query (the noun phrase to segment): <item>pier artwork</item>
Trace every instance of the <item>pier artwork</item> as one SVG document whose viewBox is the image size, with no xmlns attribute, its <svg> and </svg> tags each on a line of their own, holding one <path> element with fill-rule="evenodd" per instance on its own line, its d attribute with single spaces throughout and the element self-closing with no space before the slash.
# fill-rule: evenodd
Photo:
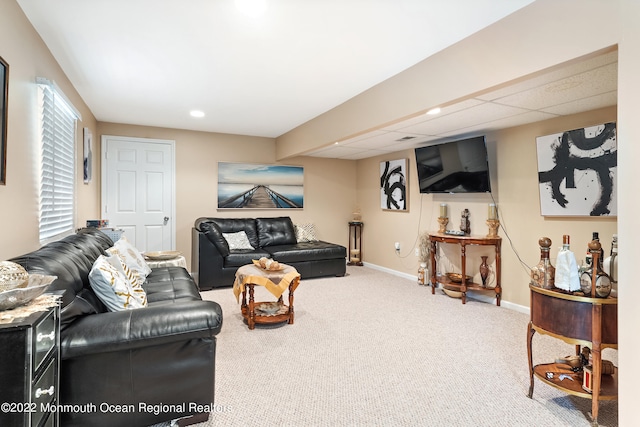
<svg viewBox="0 0 640 427">
<path fill-rule="evenodd" d="M 256 185 L 249 190 L 243 192 L 230 197 L 218 203 L 218 208 L 256 208 L 260 209 L 279 208 L 302 208 L 301 204 L 295 202 L 281 194 L 272 190 L 267 185 Z"/>
<path fill-rule="evenodd" d="M 304 168 L 300 166 L 252 164 L 240 163 L 218 162 L 218 182 L 217 193 L 218 209 L 275 209 L 279 208 L 290 209 L 302 209 L 304 205 Z"/>
</svg>

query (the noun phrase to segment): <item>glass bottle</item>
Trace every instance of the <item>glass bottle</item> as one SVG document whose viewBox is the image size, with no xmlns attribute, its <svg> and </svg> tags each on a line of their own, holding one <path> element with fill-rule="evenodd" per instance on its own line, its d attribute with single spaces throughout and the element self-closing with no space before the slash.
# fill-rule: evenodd
<svg viewBox="0 0 640 427">
<path fill-rule="evenodd" d="M 427 283 L 428 273 L 427 264 L 423 262 L 421 262 L 418 269 L 418 273 L 417 280 L 419 285 L 426 285 Z"/>
<path fill-rule="evenodd" d="M 577 291 L 581 289 L 580 278 L 580 274 L 574 254 L 570 249 L 570 235 L 563 235 L 563 245 L 561 250 L 559 251 L 556 262 L 556 272 L 554 286 L 565 291 L 572 292 Z"/>
<path fill-rule="evenodd" d="M 538 264 L 531 269 L 531 284 L 545 289 L 550 289 L 554 288 L 555 272 L 555 267 L 552 266 L 549 257 L 549 249 L 552 243 L 551 239 L 547 237 L 541 237 L 538 242 L 540 247 L 540 260 Z"/>
<path fill-rule="evenodd" d="M 611 279 L 612 286 L 611 297 L 617 297 L 618 273 L 618 247 L 617 234 L 613 234 L 612 243 L 610 254 L 603 262 L 603 267 L 605 272 L 609 275 Z"/>
<path fill-rule="evenodd" d="M 599 240 L 595 239 L 589 243 L 589 250 L 594 258 L 591 267 L 582 273 L 580 279 L 582 292 L 588 297 L 594 297 L 605 298 L 610 295 L 612 286 L 610 277 L 604 271 L 602 263 L 602 249 Z M 595 290 L 592 289 L 592 282 L 594 273 L 595 275 Z"/>
</svg>

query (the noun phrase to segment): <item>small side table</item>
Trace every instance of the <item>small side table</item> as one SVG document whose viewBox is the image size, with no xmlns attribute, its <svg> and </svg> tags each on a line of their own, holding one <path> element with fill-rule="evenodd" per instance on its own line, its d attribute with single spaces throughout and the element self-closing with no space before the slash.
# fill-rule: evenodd
<svg viewBox="0 0 640 427">
<path fill-rule="evenodd" d="M 157 260 L 145 258 L 145 260 L 150 268 L 155 268 L 175 266 L 180 267 L 187 269 L 187 265 L 186 260 L 184 256 L 181 255 L 174 258 L 166 260 Z"/>
<path fill-rule="evenodd" d="M 362 235 L 363 222 L 359 221 L 350 221 L 349 224 L 349 261 L 347 265 L 363 266 Z"/>
<path fill-rule="evenodd" d="M 59 404 L 60 345 L 59 330 L 60 309 L 55 297 L 45 294 L 29 304 L 12 310 L 0 311 L 0 358 L 1 362 L 0 367 L 0 402 L 7 406 L 6 411 L 0 412 L 0 426 L 48 426 L 57 427 L 59 423 L 58 412 L 53 409 Z M 49 306 L 47 309 L 35 308 L 31 310 L 31 306 Z M 21 315 L 15 318 L 9 317 L 19 312 Z"/>
<path fill-rule="evenodd" d="M 256 324 L 271 324 L 285 322 L 294 324 L 294 292 L 300 282 L 300 275 L 294 267 L 282 263 L 283 270 L 269 271 L 252 264 L 241 266 L 237 271 L 233 289 L 236 300 L 242 294 L 241 312 L 243 316 L 247 321 L 249 329 L 253 330 Z M 277 302 L 256 302 L 254 298 L 254 285 L 263 286 L 273 295 L 278 298 Z M 284 304 L 282 295 L 288 288 L 288 306 Z M 249 295 L 248 304 L 246 296 L 248 290 Z M 263 305 L 270 310 L 262 309 Z"/>
</svg>

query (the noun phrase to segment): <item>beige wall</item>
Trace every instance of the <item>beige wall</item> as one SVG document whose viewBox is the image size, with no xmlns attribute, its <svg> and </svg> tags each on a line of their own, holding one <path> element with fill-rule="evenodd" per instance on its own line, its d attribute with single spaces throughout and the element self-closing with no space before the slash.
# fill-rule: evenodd
<svg viewBox="0 0 640 427">
<path fill-rule="evenodd" d="M 621 1 L 621 10 L 619 22 L 621 33 L 619 45 L 618 110 L 619 168 L 619 220 L 618 227 L 621 235 L 620 248 L 620 281 L 618 314 L 619 318 L 619 364 L 622 373 L 619 377 L 619 413 L 621 426 L 632 426 L 637 424 L 637 386 L 640 381 L 640 369 L 637 362 L 640 351 L 640 341 L 638 337 L 638 328 L 640 317 L 637 304 L 640 299 L 640 288 L 637 284 L 637 272 L 635 268 L 640 257 L 640 248 L 638 244 L 638 228 L 637 221 L 640 210 L 640 199 L 634 195 L 638 194 L 637 186 L 638 166 L 640 158 L 640 128 L 638 120 L 640 116 L 640 81 L 638 77 L 640 73 L 640 31 L 636 20 L 640 14 L 640 1 Z"/>
<path fill-rule="evenodd" d="M 94 178 L 90 184 L 83 184 L 82 165 L 82 127 L 88 127 L 94 135 L 94 153 L 95 149 L 96 123 L 95 118 L 77 93 L 19 7 L 13 0 L 2 0 L 0 4 L 0 55 L 9 65 L 9 82 L 6 186 L 0 186 L 0 259 L 6 259 L 36 249 L 40 246 L 38 234 L 39 160 L 40 143 L 38 131 L 39 109 L 37 99 L 36 77 L 44 77 L 56 83 L 82 115 L 82 121 L 78 123 L 76 149 L 77 226 L 82 226 L 85 218 L 97 218 L 99 214 L 99 179 L 100 161 L 99 156 L 94 156 Z"/>
<path fill-rule="evenodd" d="M 191 266 L 191 228 L 198 217 L 222 217 L 291 216 L 294 223 L 313 222 L 317 227 L 319 238 L 333 242 L 347 244 L 347 223 L 352 211 L 355 198 L 355 161 L 300 157 L 291 158 L 279 163 L 304 167 L 305 207 L 301 210 L 217 210 L 217 162 L 275 163 L 275 139 L 128 125 L 105 123 L 98 123 L 98 135 L 110 135 L 174 140 L 176 149 L 176 249 L 184 254 Z"/>
<path fill-rule="evenodd" d="M 617 232 L 617 218 L 563 217 L 542 217 L 540 213 L 539 190 L 537 179 L 536 137 L 608 122 L 616 120 L 616 108 L 608 108 L 577 115 L 530 124 L 487 134 L 486 138 L 489 149 L 493 196 L 499 207 L 501 222 L 508 233 L 501 229 L 499 233 L 503 239 L 502 253 L 502 273 L 503 301 L 507 304 L 529 307 L 528 270 L 541 258 L 537 239 L 547 235 L 553 242 L 551 257 L 553 263 L 564 234 L 571 235 L 572 248 L 578 259 L 583 259 L 593 231 L 598 231 L 606 253 L 610 248 L 611 236 Z M 486 224 L 488 205 L 492 201 L 491 196 L 484 194 L 431 195 L 418 192 L 414 151 L 404 151 L 395 154 L 358 161 L 358 203 L 363 209 L 364 261 L 379 266 L 411 275 L 417 275 L 418 260 L 415 255 L 418 234 L 424 231 L 436 231 L 438 227 L 439 205 L 444 202 L 448 205 L 450 221 L 447 228 L 459 230 L 461 210 L 469 208 L 472 234 L 485 235 L 489 231 Z M 409 212 L 384 211 L 380 208 L 379 161 L 409 158 Z M 474 247 L 467 248 L 467 274 L 473 276 L 479 284 L 480 255 L 488 255 L 490 263 L 495 260 L 493 247 Z M 444 245 L 441 263 L 445 271 L 461 271 L 459 247 Z M 401 242 L 400 256 L 395 254 L 394 242 Z M 518 257 L 526 264 L 521 266 Z M 490 285 L 495 283 L 492 275 Z"/>
</svg>

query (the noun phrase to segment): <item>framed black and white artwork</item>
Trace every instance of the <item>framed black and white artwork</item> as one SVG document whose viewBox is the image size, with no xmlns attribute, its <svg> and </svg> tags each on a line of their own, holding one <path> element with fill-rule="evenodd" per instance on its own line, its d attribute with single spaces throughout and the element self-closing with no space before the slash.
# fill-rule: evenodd
<svg viewBox="0 0 640 427">
<path fill-rule="evenodd" d="M 617 216 L 617 152 L 616 123 L 612 122 L 539 137 L 536 139 L 537 145 L 538 176 L 541 212 L 542 216 Z"/>
<path fill-rule="evenodd" d="M 85 127 L 83 130 L 83 182 L 86 184 L 90 183 L 92 178 L 92 149 L 93 151 L 92 142 L 92 133 L 89 128 Z"/>
<path fill-rule="evenodd" d="M 408 159 L 400 159 L 398 160 L 384 161 L 380 163 L 380 185 L 381 207 L 384 210 L 399 211 L 408 211 L 407 200 L 408 190 L 407 167 Z"/>
</svg>

